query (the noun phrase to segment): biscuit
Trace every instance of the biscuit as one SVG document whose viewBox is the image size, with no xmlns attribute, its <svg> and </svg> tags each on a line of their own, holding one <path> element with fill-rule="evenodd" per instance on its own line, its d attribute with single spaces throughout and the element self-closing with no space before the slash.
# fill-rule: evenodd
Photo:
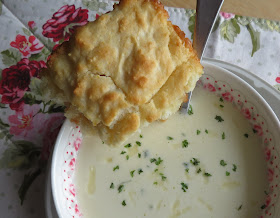
<svg viewBox="0 0 280 218">
<path fill-rule="evenodd" d="M 47 69 L 42 72 L 41 76 L 47 95 L 54 100 L 67 106 L 65 115 L 72 121 L 88 129 L 97 129 L 101 139 L 108 144 L 119 144 L 123 142 L 140 128 L 158 120 L 164 120 L 177 111 L 184 100 L 186 93 L 193 90 L 197 81 L 202 74 L 203 70 L 189 39 L 185 38 L 185 34 L 168 20 L 169 17 L 162 4 L 155 0 L 121 0 L 119 4 L 115 4 L 113 12 L 102 15 L 96 20 L 76 29 L 69 41 L 65 42 L 54 51 L 47 63 Z"/>
</svg>

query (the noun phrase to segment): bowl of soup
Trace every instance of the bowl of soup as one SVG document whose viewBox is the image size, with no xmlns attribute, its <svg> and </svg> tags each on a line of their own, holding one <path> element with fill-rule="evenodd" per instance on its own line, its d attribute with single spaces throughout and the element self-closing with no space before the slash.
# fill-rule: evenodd
<svg viewBox="0 0 280 218">
<path fill-rule="evenodd" d="M 279 121 L 271 108 L 257 91 L 244 81 L 230 72 L 207 62 L 203 62 L 204 74 L 199 81 L 193 93 L 190 107 L 188 111 L 179 111 L 167 120 L 156 122 L 136 133 L 124 143 L 118 146 L 110 146 L 101 141 L 97 134 L 87 135 L 82 134 L 80 127 L 66 120 L 57 139 L 53 154 L 51 170 L 51 184 L 56 209 L 60 217 L 90 217 L 102 218 L 161 217 L 222 217 L 232 218 L 259 217 L 279 217 L 280 213 L 279 187 L 280 181 L 279 158 L 280 126 Z"/>
</svg>

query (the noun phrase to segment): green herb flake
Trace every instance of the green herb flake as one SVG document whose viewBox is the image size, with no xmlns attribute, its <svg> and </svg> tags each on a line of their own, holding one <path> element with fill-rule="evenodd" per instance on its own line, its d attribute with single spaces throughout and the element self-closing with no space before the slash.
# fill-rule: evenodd
<svg viewBox="0 0 280 218">
<path fill-rule="evenodd" d="M 226 171 L 226 176 L 230 176 L 230 172 Z"/>
<path fill-rule="evenodd" d="M 168 140 L 173 140 L 175 138 L 168 136 L 167 137 Z"/>
<path fill-rule="evenodd" d="M 154 158 L 150 159 L 151 164 L 152 163 L 155 162 L 156 165 L 160 165 L 162 161 L 163 163 L 163 160 L 159 157 L 158 159 Z"/>
<path fill-rule="evenodd" d="M 185 172 L 189 173 L 189 168 L 187 168 L 186 167 Z"/>
<path fill-rule="evenodd" d="M 257 133 L 257 130 L 253 128 L 253 130 L 252 128 L 253 133 Z"/>
<path fill-rule="evenodd" d="M 266 208 L 266 207 L 265 203 L 264 205 L 263 205 L 259 208 L 264 209 Z"/>
<path fill-rule="evenodd" d="M 119 193 L 123 191 L 124 185 L 120 185 L 118 188 L 118 191 Z"/>
<path fill-rule="evenodd" d="M 110 188 L 110 189 L 114 189 L 114 183 L 111 183 Z"/>
<path fill-rule="evenodd" d="M 185 193 L 188 188 L 188 185 L 182 182 L 181 184 L 181 188 Z"/>
<path fill-rule="evenodd" d="M 119 169 L 119 165 L 118 165 L 114 167 L 113 170 L 114 171 Z"/>
<path fill-rule="evenodd" d="M 240 211 L 242 208 L 242 203 L 238 208 L 237 210 Z"/>
<path fill-rule="evenodd" d="M 226 166 L 228 164 L 223 160 L 221 160 L 220 163 L 221 166 Z"/>
<path fill-rule="evenodd" d="M 126 203 L 124 199 L 122 202 L 123 207 L 124 206 L 126 206 Z"/>
<path fill-rule="evenodd" d="M 219 100 L 220 102 L 224 102 L 223 98 L 221 96 Z"/>
<path fill-rule="evenodd" d="M 126 151 L 123 151 L 120 153 L 121 155 L 126 153 Z"/>
<path fill-rule="evenodd" d="M 205 133 L 208 134 L 208 130 L 206 129 L 205 128 Z"/>
<path fill-rule="evenodd" d="M 142 172 L 143 174 L 143 170 L 141 169 L 139 169 L 138 172 L 139 176 Z"/>
<path fill-rule="evenodd" d="M 134 177 L 134 174 L 135 170 L 134 170 L 130 171 L 131 178 L 132 177 Z"/>
<path fill-rule="evenodd" d="M 245 132 L 244 137 L 248 138 L 250 136 L 246 133 Z"/>
<path fill-rule="evenodd" d="M 218 122 L 221 122 L 225 120 L 220 116 L 217 116 L 217 114 L 215 118 Z"/>
<path fill-rule="evenodd" d="M 189 142 L 187 140 L 183 140 L 182 143 L 182 148 L 184 148 L 188 147 Z"/>
<path fill-rule="evenodd" d="M 126 155 L 126 159 L 128 160 L 129 159 L 129 155 Z"/>
<path fill-rule="evenodd" d="M 103 140 L 102 143 L 103 144 L 105 144 Z"/>
<path fill-rule="evenodd" d="M 139 146 L 141 146 L 141 142 L 137 141 L 136 140 L 136 144 Z"/>
<path fill-rule="evenodd" d="M 237 167 L 234 163 L 233 165 L 233 169 L 232 169 L 235 173 L 237 169 Z"/>
<path fill-rule="evenodd" d="M 129 143 L 123 147 L 127 148 L 130 148 L 132 146 L 131 143 Z"/>
<path fill-rule="evenodd" d="M 207 172 L 206 172 L 205 171 L 204 176 L 209 177 L 213 176 L 209 173 Z"/>
<path fill-rule="evenodd" d="M 141 158 L 141 153 L 138 153 L 138 158 Z"/>
<path fill-rule="evenodd" d="M 197 130 L 196 133 L 198 135 L 202 132 L 199 130 Z"/>
<path fill-rule="evenodd" d="M 222 108 L 224 108 L 224 105 L 218 105 Z"/>
<path fill-rule="evenodd" d="M 200 167 L 197 171 L 198 174 L 202 171 Z"/>
<path fill-rule="evenodd" d="M 268 192 L 266 191 L 264 191 L 265 195 L 268 195 Z"/>
<path fill-rule="evenodd" d="M 196 158 L 193 158 L 189 161 L 195 166 L 199 165 L 200 161 Z"/>
<path fill-rule="evenodd" d="M 155 185 L 156 185 L 159 183 L 157 182 L 152 183 Z"/>
<path fill-rule="evenodd" d="M 157 167 L 154 171 L 155 172 L 159 171 L 158 170 Z"/>
<path fill-rule="evenodd" d="M 223 141 L 225 138 L 225 133 L 223 131 L 222 136 Z"/>
<path fill-rule="evenodd" d="M 140 134 L 139 137 L 142 138 L 143 138 L 143 135 Z"/>
<path fill-rule="evenodd" d="M 189 105 L 188 112 L 189 116 L 190 115 L 194 114 L 193 110 L 192 105 Z"/>
<path fill-rule="evenodd" d="M 162 181 L 164 181 L 168 178 L 162 173 L 159 173 L 160 177 L 161 175 Z"/>
</svg>

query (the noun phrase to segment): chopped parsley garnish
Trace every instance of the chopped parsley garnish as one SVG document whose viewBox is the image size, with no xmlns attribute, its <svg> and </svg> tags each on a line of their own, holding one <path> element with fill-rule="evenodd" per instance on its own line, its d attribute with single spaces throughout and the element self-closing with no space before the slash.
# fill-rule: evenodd
<svg viewBox="0 0 280 218">
<path fill-rule="evenodd" d="M 198 135 L 202 132 L 199 130 L 196 131 L 197 135 Z"/>
<path fill-rule="evenodd" d="M 208 130 L 206 129 L 205 128 L 205 133 L 208 134 Z"/>
<path fill-rule="evenodd" d="M 242 203 L 238 208 L 237 210 L 240 211 L 242 208 Z"/>
<path fill-rule="evenodd" d="M 104 141 L 102 141 L 102 144 L 104 144 Z"/>
<path fill-rule="evenodd" d="M 189 161 L 195 166 L 199 165 L 200 161 L 198 159 L 194 158 Z"/>
<path fill-rule="evenodd" d="M 175 138 L 168 136 L 167 137 L 168 140 L 173 140 Z"/>
<path fill-rule="evenodd" d="M 135 170 L 131 171 L 130 172 L 131 177 L 134 177 L 134 174 Z"/>
<path fill-rule="evenodd" d="M 130 148 L 131 147 L 131 143 L 129 143 L 123 147 L 127 148 Z"/>
<path fill-rule="evenodd" d="M 208 177 L 212 176 L 210 173 L 206 172 L 205 171 L 204 176 Z"/>
<path fill-rule="evenodd" d="M 252 131 L 253 129 L 253 133 L 257 133 L 257 129 L 256 131 L 253 127 Z"/>
<path fill-rule="evenodd" d="M 187 140 L 183 140 L 182 143 L 182 147 L 184 148 L 188 147 L 189 142 Z"/>
<path fill-rule="evenodd" d="M 220 116 L 217 116 L 217 114 L 215 118 L 218 122 L 221 122 L 225 120 Z"/>
<path fill-rule="evenodd" d="M 141 142 L 137 141 L 136 140 L 136 144 L 139 146 L 141 146 Z"/>
<path fill-rule="evenodd" d="M 233 165 L 233 169 L 232 169 L 235 173 L 237 169 L 237 167 L 234 163 Z"/>
<path fill-rule="evenodd" d="M 200 173 L 202 171 L 200 167 L 197 171 L 197 173 Z"/>
<path fill-rule="evenodd" d="M 159 183 L 157 182 L 152 183 L 155 185 L 156 185 Z"/>
<path fill-rule="evenodd" d="M 223 98 L 221 96 L 219 100 L 220 102 L 224 102 Z"/>
<path fill-rule="evenodd" d="M 265 209 L 266 207 L 265 203 L 264 205 L 261 206 L 261 209 Z"/>
<path fill-rule="evenodd" d="M 143 138 L 143 135 L 140 134 L 139 137 L 142 138 Z"/>
<path fill-rule="evenodd" d="M 129 159 L 129 155 L 126 155 L 126 159 L 128 160 Z"/>
<path fill-rule="evenodd" d="M 226 176 L 230 176 L 230 172 L 226 171 Z"/>
<path fill-rule="evenodd" d="M 141 153 L 138 153 L 138 158 L 141 158 Z"/>
<path fill-rule="evenodd" d="M 155 169 L 154 172 L 157 172 L 158 170 L 159 169 Z"/>
<path fill-rule="evenodd" d="M 123 207 L 124 206 L 126 206 L 126 203 L 124 199 L 122 202 Z"/>
<path fill-rule="evenodd" d="M 160 177 L 161 175 L 162 181 L 165 181 L 167 177 L 162 173 L 159 173 Z"/>
<path fill-rule="evenodd" d="M 189 105 L 188 112 L 189 116 L 190 115 L 194 114 L 193 111 L 192 105 Z"/>
<path fill-rule="evenodd" d="M 249 136 L 246 132 L 244 135 L 247 139 Z"/>
<path fill-rule="evenodd" d="M 141 169 L 139 169 L 138 172 L 139 176 L 142 172 L 143 174 L 143 170 Z"/>
<path fill-rule="evenodd" d="M 119 169 L 119 165 L 118 165 L 114 167 L 113 170 L 114 171 Z"/>
<path fill-rule="evenodd" d="M 159 157 L 158 159 L 154 158 L 150 159 L 150 160 L 151 163 L 155 162 L 156 165 L 162 164 L 160 163 L 164 161 Z"/>
<path fill-rule="evenodd" d="M 225 138 L 225 133 L 223 131 L 222 136 L 223 141 Z"/>
<path fill-rule="evenodd" d="M 223 160 L 221 160 L 220 163 L 221 166 L 226 166 L 228 164 Z"/>
<path fill-rule="evenodd" d="M 185 172 L 189 173 L 189 168 L 187 168 L 186 167 Z"/>
<path fill-rule="evenodd" d="M 114 183 L 111 183 L 110 188 L 113 189 L 114 189 Z"/>
<path fill-rule="evenodd" d="M 182 182 L 181 184 L 181 188 L 185 193 L 188 188 L 188 185 Z"/>
<path fill-rule="evenodd" d="M 222 108 L 224 108 L 224 105 L 218 105 Z"/>
<path fill-rule="evenodd" d="M 118 191 L 119 193 L 123 191 L 124 185 L 120 185 L 118 188 Z"/>
<path fill-rule="evenodd" d="M 126 152 L 127 151 L 123 151 L 119 154 L 125 154 Z"/>
<path fill-rule="evenodd" d="M 268 195 L 268 192 L 266 191 L 264 191 L 265 195 Z"/>
</svg>

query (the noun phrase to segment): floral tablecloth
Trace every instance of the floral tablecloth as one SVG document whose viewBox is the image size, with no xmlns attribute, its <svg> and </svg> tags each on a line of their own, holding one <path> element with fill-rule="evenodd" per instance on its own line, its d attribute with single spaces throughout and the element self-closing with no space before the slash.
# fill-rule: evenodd
<svg viewBox="0 0 280 218">
<path fill-rule="evenodd" d="M 46 167 L 55 140 L 64 119 L 63 112 L 63 107 L 56 105 L 50 101 L 43 101 L 41 94 L 39 73 L 41 69 L 46 67 L 46 61 L 51 52 L 56 46 L 69 38 L 75 28 L 95 19 L 100 15 L 112 9 L 113 2 L 93 0 L 4 0 L 0 1 L 0 93 L 1 97 L 0 110 L 0 205 L 1 217 L 44 217 L 44 192 L 46 176 Z M 221 12 L 211 35 L 204 56 L 228 62 L 237 65 L 250 71 L 258 76 L 280 91 L 280 22 L 254 18 L 245 17 Z M 192 38 L 194 27 L 195 11 L 173 8 L 167 8 L 170 15 L 170 19 L 184 31 L 187 37 Z"/>
</svg>

